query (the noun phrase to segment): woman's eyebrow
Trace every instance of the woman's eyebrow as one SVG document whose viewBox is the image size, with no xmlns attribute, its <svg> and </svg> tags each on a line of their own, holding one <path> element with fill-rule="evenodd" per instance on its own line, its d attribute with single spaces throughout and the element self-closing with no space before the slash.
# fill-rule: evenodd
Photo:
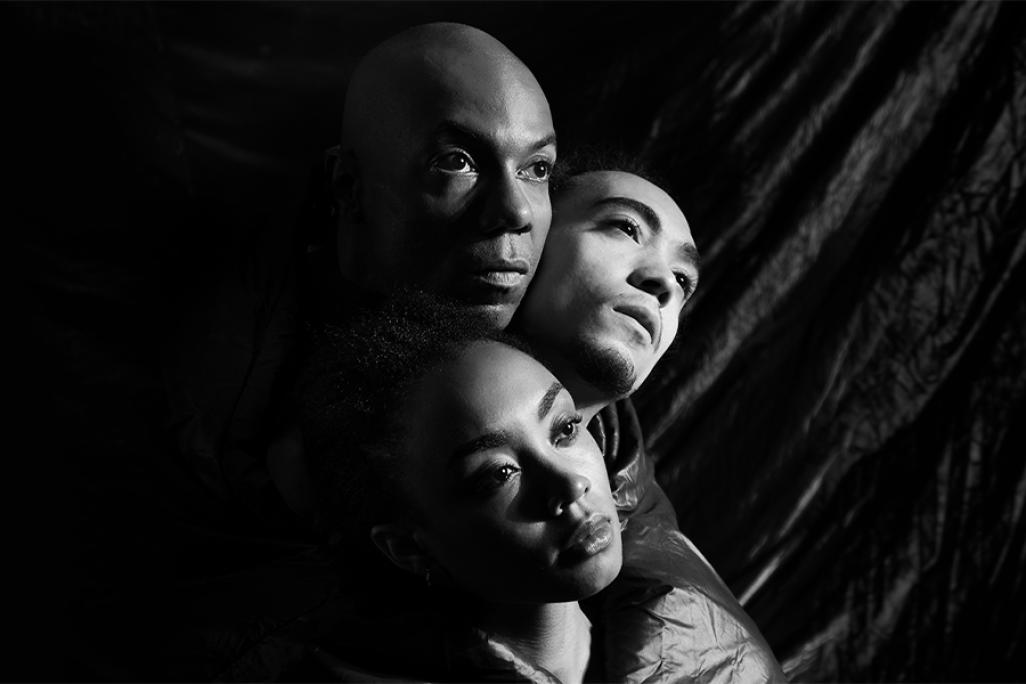
<svg viewBox="0 0 1026 684">
<path fill-rule="evenodd" d="M 452 463 L 464 459 L 472 454 L 477 452 L 506 446 L 510 441 L 505 432 L 498 431 L 483 434 L 459 445 L 452 451 L 448 462 Z M 560 382 L 554 380 L 539 402 L 538 409 L 538 416 L 539 420 L 543 419 L 550 411 L 559 393 L 563 391 L 564 387 Z"/>
<path fill-rule="evenodd" d="M 463 459 L 479 451 L 497 448 L 507 445 L 509 441 L 505 433 L 501 432 L 490 432 L 474 438 L 456 447 L 451 454 L 449 462 L 451 464 Z"/>
<path fill-rule="evenodd" d="M 548 414 L 552 407 L 558 394 L 565 388 L 559 381 L 554 381 L 546 392 L 539 403 L 538 410 L 538 419 L 541 420 Z"/>
</svg>

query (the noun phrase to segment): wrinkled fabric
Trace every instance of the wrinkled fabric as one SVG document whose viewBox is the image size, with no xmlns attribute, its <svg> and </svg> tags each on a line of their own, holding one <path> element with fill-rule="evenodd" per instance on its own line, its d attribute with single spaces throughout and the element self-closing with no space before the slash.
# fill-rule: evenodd
<svg viewBox="0 0 1026 684">
<path fill-rule="evenodd" d="M 15 319 L 11 328 L 27 352 L 17 395 L 11 547 L 18 548 L 15 657 L 39 654 L 7 669 L 13 679 L 189 679 L 196 645 L 153 648 L 196 617 L 163 587 L 215 565 L 225 567 L 225 582 L 270 547 L 283 564 L 296 550 L 283 541 L 290 531 L 262 534 L 242 551 L 211 534 L 208 543 L 172 543 L 164 519 L 171 501 L 179 518 L 249 529 L 253 513 L 227 515 L 227 491 L 214 505 L 193 464 L 166 450 L 161 420 L 167 400 L 155 350 L 167 341 L 181 301 L 211 292 L 225 259 L 251 244 L 268 239 L 284 258 L 293 237 L 264 238 L 292 225 L 305 193 L 309 167 L 337 140 L 344 84 L 358 56 L 390 32 L 419 21 L 454 19 L 480 26 L 505 42 L 528 63 L 550 98 L 562 151 L 584 141 L 622 142 L 652 163 L 679 200 L 703 255 L 703 275 L 676 345 L 635 398 L 657 477 L 678 515 L 681 529 L 710 560 L 797 681 L 1023 681 L 1025 671 L 1024 4 L 1016 2 L 4 4 L 9 174 L 3 217 L 14 242 Z M 238 450 L 231 472 L 255 474 L 248 492 L 262 492 L 260 471 Z M 266 510 L 261 497 L 230 509 Z M 224 371 L 243 375 L 260 370 L 242 363 Z"/>
<path fill-rule="evenodd" d="M 773 653 L 757 627 L 698 549 L 677 529 L 673 508 L 653 478 L 651 463 L 645 455 L 639 424 L 631 400 L 624 400 L 604 409 L 590 427 L 604 450 L 623 527 L 623 569 L 614 584 L 599 595 L 601 622 L 604 630 L 605 678 L 617 682 L 780 682 L 787 681 Z"/>
</svg>

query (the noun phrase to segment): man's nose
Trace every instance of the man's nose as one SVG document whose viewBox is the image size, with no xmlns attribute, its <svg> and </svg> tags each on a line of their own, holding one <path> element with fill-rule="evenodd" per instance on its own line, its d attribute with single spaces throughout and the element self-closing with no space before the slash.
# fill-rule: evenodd
<svg viewBox="0 0 1026 684">
<path fill-rule="evenodd" d="M 662 308 L 670 303 L 676 282 L 676 277 L 667 263 L 659 258 L 649 258 L 638 264 L 628 277 L 629 284 L 655 297 Z"/>
<path fill-rule="evenodd" d="M 504 173 L 494 179 L 487 187 L 487 192 L 480 224 L 480 230 L 485 233 L 513 232 L 518 233 L 529 231 L 532 226 L 532 208 L 521 182 L 515 175 Z"/>
</svg>

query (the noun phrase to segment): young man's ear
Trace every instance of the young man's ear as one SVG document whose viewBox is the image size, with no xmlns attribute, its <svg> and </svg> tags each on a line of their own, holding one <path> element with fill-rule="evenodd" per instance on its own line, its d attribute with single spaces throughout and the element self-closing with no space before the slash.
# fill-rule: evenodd
<svg viewBox="0 0 1026 684">
<path fill-rule="evenodd" d="M 424 577 L 434 562 L 415 538 L 412 530 L 404 525 L 396 523 L 374 525 L 370 533 L 373 542 L 383 554 L 397 566 L 420 577 Z"/>
<path fill-rule="evenodd" d="M 324 159 L 325 167 L 330 179 L 330 192 L 339 216 L 348 223 L 361 222 L 363 214 L 360 197 L 360 180 L 358 164 L 353 152 L 336 145 L 325 152 Z"/>
</svg>

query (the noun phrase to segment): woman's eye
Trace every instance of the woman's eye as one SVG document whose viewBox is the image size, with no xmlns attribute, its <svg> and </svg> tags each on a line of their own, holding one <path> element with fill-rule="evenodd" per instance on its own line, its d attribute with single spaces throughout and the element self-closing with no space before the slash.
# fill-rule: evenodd
<svg viewBox="0 0 1026 684">
<path fill-rule="evenodd" d="M 547 161 L 540 160 L 529 165 L 523 172 L 529 180 L 536 181 L 547 181 L 551 174 L 552 168 L 552 164 Z"/>
<path fill-rule="evenodd" d="M 477 482 L 477 490 L 484 492 L 488 492 L 497 489 L 511 480 L 519 470 L 516 466 L 507 464 L 497 467 L 488 469 L 486 472 L 482 473 Z"/>
<path fill-rule="evenodd" d="M 466 153 L 456 151 L 448 153 L 438 158 L 434 164 L 435 168 L 441 171 L 449 173 L 474 173 L 476 169 L 471 159 Z"/>
<path fill-rule="evenodd" d="M 504 483 L 513 477 L 513 475 L 517 472 L 517 468 L 508 465 L 504 465 L 494 470 L 492 474 L 494 480 L 501 483 Z"/>
<path fill-rule="evenodd" d="M 555 427 L 553 438 L 554 443 L 558 446 L 568 446 L 574 443 L 578 436 L 582 420 L 582 416 L 578 414 L 561 420 Z"/>
</svg>

